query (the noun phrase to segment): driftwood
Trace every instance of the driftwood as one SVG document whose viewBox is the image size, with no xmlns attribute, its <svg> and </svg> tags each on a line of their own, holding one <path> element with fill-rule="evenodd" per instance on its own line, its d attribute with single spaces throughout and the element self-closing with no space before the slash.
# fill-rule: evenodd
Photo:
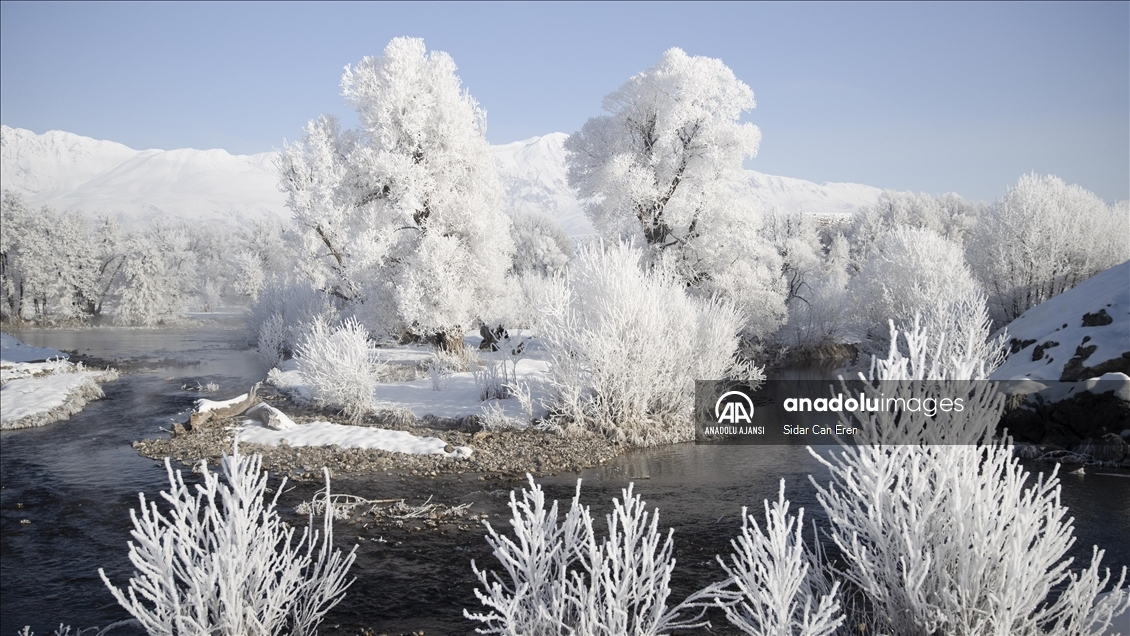
<svg viewBox="0 0 1130 636">
<path fill-rule="evenodd" d="M 244 414 L 260 403 L 257 393 L 261 383 L 256 383 L 248 392 L 245 399 L 232 405 L 203 412 L 195 411 L 190 414 L 189 421 L 183 424 L 175 424 L 172 433 L 172 437 L 178 437 L 193 431 L 201 430 L 215 426 L 221 420 Z M 269 414 L 270 410 L 262 409 Z"/>
</svg>

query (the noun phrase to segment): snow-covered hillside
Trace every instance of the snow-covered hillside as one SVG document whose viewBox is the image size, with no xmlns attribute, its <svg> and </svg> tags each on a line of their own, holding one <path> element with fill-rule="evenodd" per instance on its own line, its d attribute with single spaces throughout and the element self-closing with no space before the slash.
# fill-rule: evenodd
<svg viewBox="0 0 1130 636">
<path fill-rule="evenodd" d="M 990 376 L 995 380 L 1015 380 L 1022 379 L 1074 381 L 1099 376 L 1107 372 L 1130 372 L 1130 260 L 1098 274 L 1071 289 L 1025 312 L 1006 327 L 1014 350 L 1005 362 Z"/>
<path fill-rule="evenodd" d="M 39 135 L 27 130 L 3 126 L 0 132 L 0 178 L 4 189 L 18 191 L 31 206 L 49 205 L 58 209 L 80 209 L 94 213 L 110 213 L 128 226 L 159 216 L 232 224 L 248 219 L 287 216 L 284 195 L 277 189 L 277 178 L 273 166 L 274 152 L 240 157 L 221 150 L 135 150 L 117 143 L 96 140 L 60 131 L 52 131 Z"/>
<path fill-rule="evenodd" d="M 286 218 L 285 197 L 278 188 L 273 153 L 240 156 L 221 150 L 134 150 L 120 144 L 57 131 L 40 134 L 3 125 L 0 135 L 0 180 L 3 188 L 19 192 L 30 205 L 111 213 L 129 226 L 155 216 L 233 223 L 248 219 L 270 217 Z M 551 134 L 493 147 L 505 193 L 504 202 L 509 209 L 543 212 L 555 220 L 569 235 L 578 236 L 594 232 L 566 180 L 564 133 Z M 876 201 L 881 190 L 870 186 L 844 183 L 821 184 L 749 171 L 741 190 L 767 210 L 774 208 L 818 214 L 846 214 Z"/>
</svg>

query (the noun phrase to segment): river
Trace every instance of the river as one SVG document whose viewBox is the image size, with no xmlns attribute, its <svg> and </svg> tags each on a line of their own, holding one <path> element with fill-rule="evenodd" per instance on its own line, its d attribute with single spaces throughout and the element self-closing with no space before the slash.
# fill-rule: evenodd
<svg viewBox="0 0 1130 636">
<path fill-rule="evenodd" d="M 133 440 L 164 434 L 203 394 L 193 389 L 215 382 L 221 390 L 209 398 L 235 395 L 263 377 L 263 370 L 247 344 L 247 333 L 233 324 L 190 329 L 27 330 L 10 332 L 27 343 L 121 361 L 122 379 L 103 386 L 107 398 L 90 404 L 73 418 L 40 428 L 0 432 L 0 634 L 11 635 L 27 624 L 42 636 L 61 622 L 83 628 L 128 618 L 97 576 L 99 566 L 121 587 L 133 571 L 128 561 L 129 509 L 137 507 L 139 490 L 151 498 L 167 486 L 163 465 L 139 456 L 129 445 Z M 729 540 L 738 534 L 741 506 L 760 512 L 762 499 L 775 499 L 779 480 L 785 478 L 789 500 L 819 520 L 821 512 L 808 476 L 825 481 L 824 468 L 801 446 L 701 446 L 682 444 L 628 453 L 598 468 L 539 479 L 550 497 L 568 504 L 578 476 L 584 480 L 582 500 L 593 507 L 594 518 L 602 520 L 612 498 L 631 482 L 649 505 L 659 507 L 661 528 L 674 527 L 676 567 L 673 600 L 722 576 L 713 556 L 730 552 Z M 472 634 L 475 624 L 461 617 L 463 606 L 478 611 L 470 562 L 495 568 L 481 529 L 382 527 L 360 520 L 336 524 L 337 542 L 347 548 L 359 544 L 354 583 L 344 602 L 330 613 L 321 633 L 401 633 Z M 1106 549 L 1105 565 L 1130 565 L 1130 478 L 1090 474 L 1062 477 L 1062 499 L 1075 519 L 1075 564 L 1089 563 L 1091 544 Z M 508 492 L 522 482 L 512 477 L 465 475 L 430 478 L 384 477 L 373 480 L 336 479 L 333 490 L 376 499 L 404 498 L 410 502 L 471 503 L 474 513 L 490 515 L 495 528 L 506 528 Z M 297 484 L 280 499 L 288 514 L 317 488 L 315 484 Z"/>
</svg>

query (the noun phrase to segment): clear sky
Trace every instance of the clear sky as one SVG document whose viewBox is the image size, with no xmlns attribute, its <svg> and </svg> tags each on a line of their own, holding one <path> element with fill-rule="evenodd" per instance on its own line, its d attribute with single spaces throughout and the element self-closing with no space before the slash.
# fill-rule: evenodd
<svg viewBox="0 0 1130 636">
<path fill-rule="evenodd" d="M 1089 189 L 1108 201 L 1130 198 L 1130 3 L 780 4 L 298 4 L 1 3 L 0 8 L 0 112 L 4 124 L 41 133 L 54 128 L 140 148 L 221 148 L 239 154 L 267 151 L 299 136 L 306 121 L 322 113 L 337 113 L 347 125 L 356 121 L 338 95 L 342 67 L 380 51 L 396 35 L 423 37 L 429 49 L 448 51 L 454 58 L 465 86 L 488 112 L 488 139 L 496 145 L 557 131 L 571 133 L 600 111 L 601 99 L 633 75 L 655 64 L 665 49 L 677 46 L 691 54 L 721 58 L 755 93 L 759 107 L 746 118 L 762 127 L 762 150 L 746 166 L 762 172 L 818 181 L 850 181 L 888 188 L 936 193 L 955 191 L 970 199 L 993 200 L 1024 172 L 1052 173 Z"/>
</svg>

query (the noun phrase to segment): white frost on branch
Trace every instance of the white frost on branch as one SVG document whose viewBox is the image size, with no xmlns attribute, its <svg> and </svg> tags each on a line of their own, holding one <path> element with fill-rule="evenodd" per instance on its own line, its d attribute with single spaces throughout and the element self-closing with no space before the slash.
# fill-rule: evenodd
<svg viewBox="0 0 1130 636">
<path fill-rule="evenodd" d="M 202 462 L 203 483 L 192 489 L 166 459 L 170 490 L 161 494 L 168 508 L 166 512 L 140 494 L 140 512 L 131 509 L 133 524 L 130 559 L 136 570 L 124 591 L 114 586 L 100 568 L 99 574 L 116 599 L 150 635 L 203 634 L 238 636 L 277 634 L 313 635 L 326 613 L 341 600 L 352 581 L 345 577 L 355 558 L 355 549 L 346 556 L 333 547 L 332 506 L 327 506 L 320 533 L 315 528 L 313 515 L 296 542 L 294 529 L 282 521 L 276 509 L 282 483 L 271 500 L 265 500 L 267 474 L 261 471 L 261 456 L 242 457 L 236 448 L 234 454 L 221 460 L 223 481 Z M 326 492 L 328 497 L 329 477 L 326 472 Z"/>
<path fill-rule="evenodd" d="M 527 634 L 605 636 L 662 634 L 674 629 L 701 626 L 701 612 L 687 620 L 680 616 L 694 607 L 684 603 L 670 609 L 667 605 L 670 577 L 675 564 L 671 531 L 663 538 L 658 529 L 658 512 L 648 513 L 640 497 L 632 493 L 632 485 L 622 491 L 622 500 L 614 500 L 614 512 L 607 516 L 608 535 L 598 542 L 589 509 L 580 504 L 580 481 L 563 523 L 559 522 L 556 501 L 547 511 L 543 490 L 529 476 L 530 490 L 523 489 L 521 502 L 511 492 L 513 538 L 500 534 L 487 522 L 487 539 L 504 572 L 498 573 L 471 566 L 483 587 L 475 593 L 490 612 L 485 614 L 464 611 L 465 616 L 485 624 L 478 633 L 514 635 Z"/>
</svg>

